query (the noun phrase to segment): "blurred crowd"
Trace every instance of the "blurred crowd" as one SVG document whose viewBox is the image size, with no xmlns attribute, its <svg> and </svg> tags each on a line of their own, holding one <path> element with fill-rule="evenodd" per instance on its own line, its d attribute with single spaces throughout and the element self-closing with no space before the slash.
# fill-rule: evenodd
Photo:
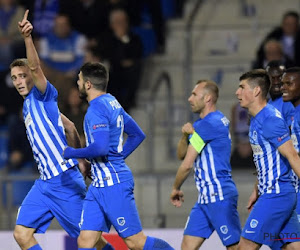
<svg viewBox="0 0 300 250">
<path fill-rule="evenodd" d="M 295 11 L 288 11 L 283 14 L 280 25 L 271 30 L 265 37 L 259 46 L 256 53 L 256 57 L 252 63 L 252 69 L 263 68 L 263 69 L 272 68 L 278 68 L 275 72 L 275 74 L 268 72 L 271 80 L 272 84 L 279 84 L 281 80 L 280 78 L 284 72 L 278 69 L 284 68 L 285 69 L 296 66 L 300 66 L 300 37 L 299 14 Z M 252 150 L 248 138 L 249 125 L 250 117 L 248 117 L 247 111 L 241 107 L 237 102 L 232 108 L 231 117 L 231 130 L 233 138 L 234 147 L 231 159 L 231 163 L 233 168 L 241 167 L 244 168 L 252 166 L 254 170 L 254 164 L 252 158 Z M 274 100 L 274 99 L 270 90 L 270 100 Z M 277 96 L 281 98 L 281 93 Z"/>
<path fill-rule="evenodd" d="M 168 18 L 181 18 L 184 1 L 178 0 L 18 0 L 0 0 L 0 82 L 1 86 L 0 97 L 0 138 L 7 141 L 0 144 L 1 149 L 0 156 L 0 166 L 7 166 L 6 171 L 12 173 L 26 169 L 35 169 L 21 114 L 23 101 L 14 88 L 11 81 L 9 66 L 13 59 L 26 57 L 24 43 L 19 33 L 17 24 L 22 18 L 26 9 L 29 9 L 29 19 L 34 25 L 33 38 L 37 48 L 46 77 L 57 89 L 59 93 L 58 102 L 60 110 L 75 123 L 83 142 L 83 117 L 88 104 L 79 98 L 76 82 L 81 65 L 87 61 L 99 61 L 105 64 L 110 73 L 108 92 L 115 96 L 128 113 L 136 104 L 136 94 L 139 88 L 144 59 L 153 54 L 163 54 L 165 50 L 165 23 Z"/>
<path fill-rule="evenodd" d="M 84 139 L 82 123 L 87 104 L 79 98 L 76 82 L 79 68 L 86 61 L 100 61 L 106 65 L 110 73 L 108 92 L 114 95 L 128 112 L 136 106 L 136 96 L 139 86 L 144 60 L 152 54 L 164 54 L 165 48 L 166 32 L 165 23 L 168 19 L 182 17 L 184 0 L 18 0 L 0 0 L 0 82 L 1 86 L 0 97 L 0 138 L 5 138 L 6 142 L 0 139 L 0 166 L 7 166 L 6 170 L 10 173 L 28 169 L 35 170 L 30 147 L 27 140 L 21 113 L 23 100 L 15 90 L 10 79 L 9 65 L 14 58 L 26 57 L 23 41 L 17 29 L 17 22 L 22 19 L 25 9 L 29 9 L 29 19 L 34 25 L 33 37 L 41 59 L 43 69 L 48 79 L 57 89 L 59 93 L 58 101 L 60 110 L 75 123 L 84 143 Z M 287 68 L 294 66 L 300 66 L 300 38 L 299 15 L 294 11 L 288 11 L 282 17 L 281 24 L 269 32 L 258 47 L 256 57 L 252 63 L 252 68 L 265 68 L 271 62 L 275 60 L 283 64 Z M 231 130 L 235 147 L 232 156 L 232 167 L 239 166 L 253 165 L 251 148 L 248 141 L 248 123 L 249 119 L 246 111 L 237 104 L 232 107 Z"/>
</svg>

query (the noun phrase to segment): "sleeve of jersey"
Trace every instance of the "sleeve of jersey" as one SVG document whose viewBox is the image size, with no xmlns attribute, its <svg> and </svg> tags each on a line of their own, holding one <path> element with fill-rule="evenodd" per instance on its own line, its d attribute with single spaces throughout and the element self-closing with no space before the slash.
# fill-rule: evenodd
<svg viewBox="0 0 300 250">
<path fill-rule="evenodd" d="M 58 93 L 55 87 L 48 81 L 47 82 L 47 87 L 45 92 L 43 95 L 35 86 L 34 89 L 34 94 L 35 98 L 41 101 L 46 102 L 52 100 L 57 100 Z"/>
<path fill-rule="evenodd" d="M 109 119 L 105 113 L 105 110 L 98 109 L 94 107 L 90 107 L 86 115 L 85 119 L 89 120 L 88 121 L 89 131 L 90 129 L 92 135 L 93 134 L 96 132 L 101 131 L 109 131 Z"/>
<path fill-rule="evenodd" d="M 286 105 L 283 106 L 284 110 L 283 112 L 285 117 L 284 117 L 286 121 L 288 126 L 290 126 L 292 122 L 293 117 L 295 112 L 295 109 L 293 105 L 289 102 L 285 103 Z"/>
<path fill-rule="evenodd" d="M 109 150 L 109 131 L 98 131 L 94 133 L 93 134 L 94 142 L 89 145 L 88 147 L 76 149 L 71 147 L 67 147 L 64 152 L 64 157 L 65 159 L 76 158 L 95 158 L 107 155 Z"/>
<path fill-rule="evenodd" d="M 290 136 L 288 127 L 286 123 L 282 118 L 277 117 L 273 117 L 271 118 L 267 118 L 264 122 L 262 129 L 263 134 L 266 139 L 275 147 L 277 148 L 283 144 L 287 141 L 290 140 Z"/>
<path fill-rule="evenodd" d="M 123 154 L 125 160 L 140 144 L 145 138 L 146 136 L 136 122 L 128 115 L 124 115 L 124 131 L 128 136 L 126 141 L 123 147 Z"/>
</svg>

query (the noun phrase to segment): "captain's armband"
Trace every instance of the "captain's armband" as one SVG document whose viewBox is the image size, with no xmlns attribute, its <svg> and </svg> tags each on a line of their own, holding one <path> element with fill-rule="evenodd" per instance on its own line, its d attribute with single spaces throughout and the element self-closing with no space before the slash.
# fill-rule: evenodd
<svg viewBox="0 0 300 250">
<path fill-rule="evenodd" d="M 200 153 L 203 148 L 204 148 L 205 144 L 205 143 L 201 137 L 200 137 L 198 133 L 194 132 L 189 140 L 191 145 L 192 145 L 197 152 Z"/>
</svg>

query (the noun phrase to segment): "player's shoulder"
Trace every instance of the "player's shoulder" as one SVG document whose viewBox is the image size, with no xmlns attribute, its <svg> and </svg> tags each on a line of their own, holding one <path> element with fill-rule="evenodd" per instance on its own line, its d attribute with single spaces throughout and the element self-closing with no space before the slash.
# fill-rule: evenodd
<svg viewBox="0 0 300 250">
<path fill-rule="evenodd" d="M 272 106 L 271 105 L 267 105 L 259 114 L 258 121 L 260 124 L 263 131 L 273 131 L 283 127 L 284 125 L 285 127 L 285 121 L 280 111 Z"/>
<path fill-rule="evenodd" d="M 211 112 L 202 120 L 211 126 L 215 127 L 219 127 L 220 125 L 229 126 L 230 121 L 228 119 L 221 111 L 217 110 L 215 112 Z"/>
<path fill-rule="evenodd" d="M 89 109 L 91 111 L 104 114 L 112 114 L 114 110 L 115 111 L 123 110 L 122 106 L 120 104 L 115 97 L 110 94 L 105 94 L 96 98 L 90 102 Z"/>
<path fill-rule="evenodd" d="M 278 109 L 273 106 L 269 104 L 267 104 L 257 115 L 258 120 L 262 121 L 260 122 L 265 122 L 271 119 L 279 119 L 283 120 L 283 118 L 282 114 Z"/>
</svg>

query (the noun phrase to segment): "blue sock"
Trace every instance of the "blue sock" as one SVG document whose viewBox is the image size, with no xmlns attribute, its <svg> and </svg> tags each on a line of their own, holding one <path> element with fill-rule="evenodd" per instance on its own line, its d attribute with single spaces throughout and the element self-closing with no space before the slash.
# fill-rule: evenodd
<svg viewBox="0 0 300 250">
<path fill-rule="evenodd" d="M 29 248 L 27 249 L 29 250 L 42 250 L 42 249 L 39 244 L 37 244 L 33 246 Z"/>
<path fill-rule="evenodd" d="M 101 249 L 103 250 L 114 250 L 114 248 L 108 241 L 104 248 Z"/>
<path fill-rule="evenodd" d="M 158 238 L 150 237 L 148 236 L 145 243 L 143 250 L 173 250 L 175 249 L 168 244 L 168 243 L 163 240 Z"/>
<path fill-rule="evenodd" d="M 95 248 L 78 248 L 78 250 L 98 250 Z"/>
</svg>

